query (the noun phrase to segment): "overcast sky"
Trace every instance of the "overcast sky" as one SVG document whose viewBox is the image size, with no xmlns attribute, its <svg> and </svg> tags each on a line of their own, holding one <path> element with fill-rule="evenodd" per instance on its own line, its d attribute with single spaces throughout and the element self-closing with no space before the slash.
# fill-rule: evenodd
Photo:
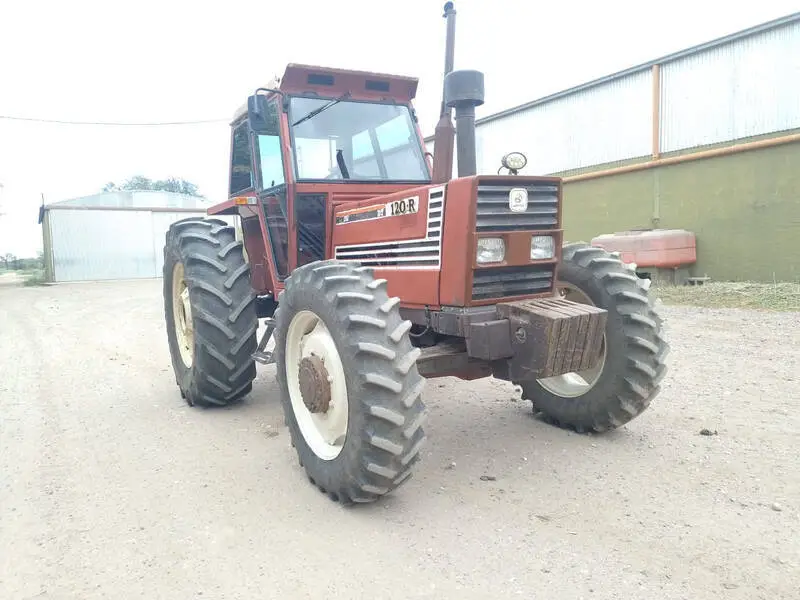
<svg viewBox="0 0 800 600">
<path fill-rule="evenodd" d="M 72 1 L 0 0 L 0 115 L 64 120 L 134 122 L 228 119 L 254 88 L 281 74 L 287 61 L 419 76 L 417 107 L 425 135 L 433 131 L 440 97 L 445 32 L 441 0 L 351 0 L 327 1 L 231 0 L 204 5 L 196 0 Z M 456 68 L 477 68 L 486 75 L 486 104 L 478 110 L 478 117 L 797 11 L 797 0 L 763 0 L 741 4 L 718 0 L 533 2 L 529 0 L 457 0 Z M 48 203 L 98 192 L 105 183 L 140 174 L 151 178 L 182 177 L 198 184 L 202 193 L 214 200 L 223 200 L 226 192 L 229 133 L 227 122 L 189 126 L 151 127 L 115 127 L 45 124 L 0 120 L 0 213 L 0 252 L 32 257 L 41 246 L 41 231 L 35 220 L 42 193 Z"/>
</svg>

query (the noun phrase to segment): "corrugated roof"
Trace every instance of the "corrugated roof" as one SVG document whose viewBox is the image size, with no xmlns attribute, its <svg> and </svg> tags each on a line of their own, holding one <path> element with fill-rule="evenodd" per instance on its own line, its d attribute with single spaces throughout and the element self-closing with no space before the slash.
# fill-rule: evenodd
<svg viewBox="0 0 800 600">
<path fill-rule="evenodd" d="M 476 125 L 493 121 L 566 96 L 645 70 L 651 69 L 656 64 L 662 65 L 699 52 L 727 44 L 737 40 L 782 27 L 800 21 L 800 11 L 713 40 L 664 56 L 568 89 L 489 115 L 476 120 Z M 435 137 L 431 135 L 425 138 L 426 142 L 432 141 Z"/>
<path fill-rule="evenodd" d="M 181 209 L 192 208 L 205 209 L 213 204 L 209 199 L 184 194 L 162 191 L 140 190 L 142 191 L 115 191 L 80 197 L 55 202 L 45 206 L 45 209 L 56 208 L 67 208 L 71 207 L 78 208 L 139 208 L 143 209 L 156 208 L 162 209 L 167 208 L 174 208 Z"/>
</svg>

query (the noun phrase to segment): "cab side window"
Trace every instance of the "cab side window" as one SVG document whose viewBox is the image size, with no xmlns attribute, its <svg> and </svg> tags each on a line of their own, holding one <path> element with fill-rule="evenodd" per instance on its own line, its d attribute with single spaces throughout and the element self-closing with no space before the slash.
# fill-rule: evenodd
<svg viewBox="0 0 800 600">
<path fill-rule="evenodd" d="M 252 168 L 251 153 L 247 121 L 244 121 L 234 129 L 232 136 L 232 150 L 231 155 L 232 159 L 229 192 L 231 196 L 254 187 Z"/>
<path fill-rule="evenodd" d="M 259 134 L 257 139 L 262 182 L 262 189 L 268 189 L 285 183 L 284 170 L 279 136 Z"/>
<path fill-rule="evenodd" d="M 256 139 L 258 158 L 258 166 L 260 171 L 261 189 L 269 189 L 281 185 L 285 182 L 283 161 L 279 134 L 280 130 L 280 123 L 279 108 L 276 100 L 267 102 L 267 113 L 265 117 L 266 130 L 259 132 Z"/>
</svg>

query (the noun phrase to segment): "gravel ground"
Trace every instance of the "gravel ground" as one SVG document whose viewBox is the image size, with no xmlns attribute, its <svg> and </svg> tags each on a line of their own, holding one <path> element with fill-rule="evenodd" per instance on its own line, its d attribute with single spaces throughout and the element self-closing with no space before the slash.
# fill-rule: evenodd
<svg viewBox="0 0 800 600">
<path fill-rule="evenodd" d="M 171 372 L 162 317 L 160 280 L 66 285 L 37 288 L 0 286 L 0 599 L 115 599 L 392 598 L 699 599 L 797 599 L 800 586 L 800 314 L 664 307 L 672 353 L 663 391 L 648 412 L 622 429 L 604 436 L 581 436 L 538 422 L 508 384 L 488 379 L 471 383 L 447 379 L 430 381 L 426 398 L 432 412 L 427 427 L 429 442 L 415 476 L 392 496 L 374 505 L 346 508 L 333 504 L 308 483 L 289 444 L 276 393 L 274 366 L 262 367 L 253 392 L 240 406 L 219 410 L 190 409 L 181 399 Z"/>
</svg>

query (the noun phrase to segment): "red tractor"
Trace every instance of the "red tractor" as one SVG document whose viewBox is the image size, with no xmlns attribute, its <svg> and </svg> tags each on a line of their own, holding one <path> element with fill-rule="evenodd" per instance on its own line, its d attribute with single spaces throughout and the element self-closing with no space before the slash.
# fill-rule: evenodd
<svg viewBox="0 0 800 600">
<path fill-rule="evenodd" d="M 503 156 L 504 175 L 476 175 L 474 109 L 484 101 L 482 73 L 451 70 L 455 11 L 449 2 L 445 7 L 448 26 L 444 95 L 432 161 L 428 160 L 413 106 L 418 80 L 406 77 L 290 64 L 277 85 L 257 90 L 232 121 L 229 199 L 208 210 L 209 215 L 238 215 L 243 241 L 225 220 L 195 217 L 173 223 L 166 236 L 164 271 L 165 316 L 172 362 L 182 396 L 193 406 L 226 406 L 251 392 L 257 363 L 276 363 L 285 419 L 295 448 L 311 482 L 333 499 L 343 503 L 375 501 L 409 478 L 425 440 L 423 392 L 426 378 L 450 376 L 468 380 L 492 376 L 519 385 L 536 410 L 553 423 L 580 431 L 606 431 L 623 425 L 644 411 L 658 392 L 668 348 L 646 284 L 620 257 L 583 243 L 563 244 L 561 179 L 518 175 L 527 160 L 519 152 Z M 451 178 L 454 138 L 457 142 L 458 178 Z M 274 352 L 266 351 L 274 331 Z M 266 325 L 259 341 L 259 320 Z"/>
</svg>

